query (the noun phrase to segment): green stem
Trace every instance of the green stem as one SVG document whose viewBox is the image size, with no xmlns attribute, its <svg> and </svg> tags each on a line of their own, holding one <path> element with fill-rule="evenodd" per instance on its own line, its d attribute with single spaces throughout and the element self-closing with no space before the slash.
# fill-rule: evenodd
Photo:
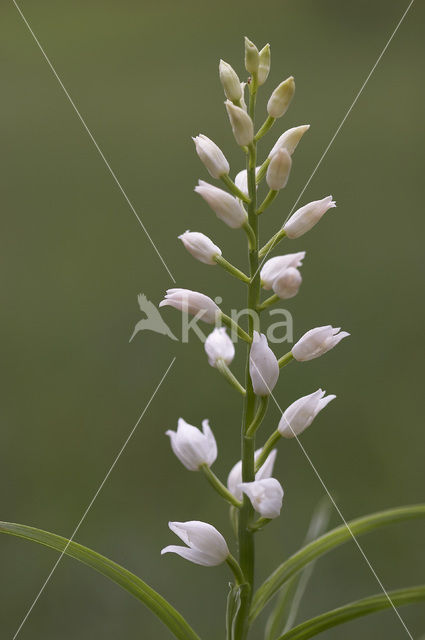
<svg viewBox="0 0 425 640">
<path fill-rule="evenodd" d="M 259 531 L 260 530 L 270 522 L 271 522 L 271 518 L 259 517 L 255 522 L 250 525 L 250 531 L 255 532 Z"/>
<path fill-rule="evenodd" d="M 294 358 L 294 357 L 291 351 L 287 353 L 280 358 L 278 360 L 279 367 L 282 368 L 291 362 Z"/>
<path fill-rule="evenodd" d="M 245 341 L 251 343 L 253 338 L 252 338 L 251 334 L 246 333 L 233 319 L 222 312 L 221 317 L 222 323 L 233 331 L 237 333 L 237 335 Z"/>
<path fill-rule="evenodd" d="M 258 471 L 265 462 L 270 453 L 275 446 L 281 438 L 280 434 L 277 429 L 268 439 L 264 445 L 259 456 L 257 458 L 255 466 L 255 473 L 259 472 Z"/>
<path fill-rule="evenodd" d="M 241 191 L 239 189 L 236 185 L 231 179 L 228 174 L 226 174 L 221 176 L 221 179 L 223 182 L 227 187 L 231 193 L 244 202 L 248 204 L 250 203 L 249 197 L 248 197 Z"/>
<path fill-rule="evenodd" d="M 276 119 L 270 116 L 269 115 L 255 136 L 255 140 L 256 142 L 268 132 L 273 125 Z"/>
<path fill-rule="evenodd" d="M 214 473 L 207 464 L 203 464 L 200 468 L 204 474 L 207 479 L 209 483 L 214 489 L 218 493 L 228 502 L 235 507 L 240 508 L 242 505 L 242 503 L 236 499 L 234 495 L 230 492 Z"/>
<path fill-rule="evenodd" d="M 264 310 L 270 306 L 271 306 L 280 300 L 279 296 L 276 295 L 278 294 L 274 294 L 268 298 L 264 301 L 258 307 L 258 311 L 260 311 Z"/>
<path fill-rule="evenodd" d="M 254 437 L 257 430 L 261 424 L 263 420 L 267 410 L 269 400 L 269 396 L 261 396 L 259 404 L 258 409 L 254 418 L 247 430 L 247 437 Z"/>
<path fill-rule="evenodd" d="M 246 392 L 243 386 L 239 382 L 227 365 L 221 358 L 216 361 L 216 368 L 231 385 L 240 393 L 244 396 Z"/>
<path fill-rule="evenodd" d="M 262 203 L 257 210 L 257 215 L 258 215 L 262 214 L 267 207 L 272 203 L 278 194 L 279 192 L 276 190 L 269 190 L 269 191 L 265 199 L 264 199 Z"/>
<path fill-rule="evenodd" d="M 229 554 L 229 555 L 226 560 L 226 562 L 231 569 L 235 577 L 236 583 L 237 585 L 244 584 L 246 581 L 243 573 L 239 564 L 232 554 Z"/>
<path fill-rule="evenodd" d="M 223 268 L 232 275 L 237 278 L 248 284 L 250 282 L 250 278 L 244 273 L 233 265 L 220 255 L 216 255 L 214 258 L 215 262 Z"/>
<path fill-rule="evenodd" d="M 274 249 L 277 245 L 287 234 L 283 228 L 278 232 L 260 249 L 259 254 L 260 259 L 264 258 L 268 253 Z"/>
<path fill-rule="evenodd" d="M 235 627 L 235 640 L 245 640 L 248 632 L 248 618 L 252 595 L 254 579 L 255 551 L 253 532 L 249 528 L 254 516 L 254 510 L 248 497 L 244 495 L 242 508 L 239 513 L 238 539 L 239 545 L 239 563 L 250 588 L 241 604 Z M 247 308 L 253 311 L 257 308 L 260 292 L 260 283 L 258 251 L 258 219 L 256 214 L 257 202 L 256 173 L 256 142 L 254 141 L 249 147 L 247 159 L 247 167 L 248 189 L 250 201 L 248 208 L 248 220 L 255 236 L 255 243 L 249 247 L 249 260 L 251 281 L 248 288 Z M 241 446 L 242 476 L 243 482 L 250 482 L 255 480 L 254 465 L 255 439 L 247 436 L 248 429 L 254 418 L 256 398 L 253 389 L 249 371 L 249 351 L 246 360 L 246 391 L 241 432 Z M 254 123 L 257 86 L 257 76 L 253 74 L 250 89 L 249 113 Z M 254 328 L 253 313 L 248 315 L 248 333 L 252 340 Z"/>
<path fill-rule="evenodd" d="M 249 249 L 253 251 L 256 247 L 257 242 L 256 237 L 256 235 L 252 227 L 249 223 L 248 221 L 244 223 L 242 227 L 246 233 L 248 238 L 249 244 Z"/>
</svg>

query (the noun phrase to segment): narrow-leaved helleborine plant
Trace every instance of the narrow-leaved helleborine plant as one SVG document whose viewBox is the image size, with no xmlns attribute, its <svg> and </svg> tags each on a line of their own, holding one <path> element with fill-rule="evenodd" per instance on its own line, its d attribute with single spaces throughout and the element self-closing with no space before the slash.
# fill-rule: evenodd
<svg viewBox="0 0 425 640">
<path fill-rule="evenodd" d="M 287 253 L 272 257 L 268 256 L 284 238 L 295 241 L 313 228 L 335 204 L 331 195 L 306 203 L 285 221 L 280 213 L 280 229 L 260 248 L 259 219 L 286 186 L 291 174 L 294 154 L 309 125 L 292 127 L 280 134 L 276 142 L 265 150 L 264 159 L 259 158 L 257 145 L 279 119 L 284 116 L 294 99 L 296 80 L 291 76 L 279 83 L 268 98 L 266 118 L 257 130 L 255 119 L 257 93 L 269 76 L 271 56 L 268 43 L 259 51 L 254 43 L 245 38 L 245 71 L 242 79 L 229 63 L 220 60 L 219 71 L 231 131 L 245 163 L 231 171 L 227 158 L 214 141 L 204 134 L 194 135 L 195 150 L 215 185 L 200 178 L 195 190 L 220 221 L 229 227 L 229 233 L 246 238 L 248 274 L 230 263 L 212 239 L 198 231 L 182 231 L 179 240 L 201 268 L 218 265 L 241 282 L 247 292 L 248 326 L 242 327 L 223 311 L 206 293 L 180 288 L 169 289 L 159 307 L 171 306 L 214 327 L 205 343 L 205 365 L 213 367 L 231 384 L 242 403 L 242 427 L 239 435 L 232 424 L 227 425 L 225 438 L 240 438 L 240 457 L 229 471 L 226 484 L 212 471 L 220 450 L 228 446 L 217 441 L 207 418 L 202 421 L 202 430 L 179 417 L 176 430 L 166 429 L 173 452 L 183 467 L 199 476 L 203 475 L 230 508 L 230 519 L 235 540 L 223 535 L 223 524 L 199 521 L 169 522 L 169 528 L 184 544 L 171 544 L 162 549 L 162 554 L 176 554 L 191 562 L 215 571 L 231 571 L 232 581 L 228 590 L 228 577 L 223 573 L 223 607 L 227 595 L 227 608 L 220 637 L 227 640 L 246 640 L 256 619 L 273 597 L 278 597 L 266 624 L 256 637 L 268 640 L 306 640 L 333 626 L 388 607 L 395 607 L 425 599 L 425 585 L 386 592 L 379 581 L 381 593 L 338 608 L 294 626 L 298 606 L 315 559 L 341 544 L 369 531 L 391 523 L 425 516 L 425 504 L 391 509 L 359 518 L 327 532 L 329 502 L 320 505 L 313 515 L 304 546 L 273 569 L 271 575 L 257 588 L 256 581 L 255 537 L 285 511 L 284 489 L 273 473 L 278 444 L 292 445 L 336 396 L 321 390 L 301 389 L 297 401 L 286 400 L 279 422 L 260 443 L 259 436 L 271 399 L 280 407 L 282 368 L 292 362 L 299 366 L 328 352 L 350 334 L 330 325 L 312 328 L 302 335 L 288 353 L 276 356 L 259 322 L 262 310 L 296 296 L 302 283 L 301 269 L 305 254 L 301 247 L 292 245 Z M 175 608 L 139 577 L 91 549 L 51 533 L 23 525 L 1 522 L 0 531 L 35 541 L 79 560 L 111 579 L 148 607 L 178 640 L 198 640 L 212 637 L 206 629 L 199 635 Z M 230 369 L 236 352 L 242 348 L 245 341 L 245 379 L 241 382 Z M 208 594 L 199 593 L 199 607 L 211 607 Z M 261 301 L 262 290 L 274 293 Z M 332 223 L 332 215 L 327 215 L 322 224 Z M 231 329 L 235 340 L 228 335 L 226 327 Z M 267 188 L 260 199 L 260 191 L 265 184 Z"/>
</svg>

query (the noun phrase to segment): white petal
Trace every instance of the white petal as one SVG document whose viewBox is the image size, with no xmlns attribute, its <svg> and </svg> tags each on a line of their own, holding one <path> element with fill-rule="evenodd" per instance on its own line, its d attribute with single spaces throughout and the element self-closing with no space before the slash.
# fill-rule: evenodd
<svg viewBox="0 0 425 640">
<path fill-rule="evenodd" d="M 162 549 L 161 555 L 168 553 L 174 553 L 196 564 L 203 566 L 215 566 L 222 563 L 221 561 L 217 561 L 217 559 L 209 555 L 198 550 L 176 545 L 170 545 Z"/>
</svg>

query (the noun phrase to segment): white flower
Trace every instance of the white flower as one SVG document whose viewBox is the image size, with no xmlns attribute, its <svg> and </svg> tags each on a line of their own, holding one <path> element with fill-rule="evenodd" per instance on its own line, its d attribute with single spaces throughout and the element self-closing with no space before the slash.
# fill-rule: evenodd
<svg viewBox="0 0 425 640">
<path fill-rule="evenodd" d="M 295 82 L 293 77 L 291 76 L 279 85 L 273 92 L 269 99 L 267 106 L 267 110 L 270 117 L 279 118 L 286 112 L 293 97 L 295 90 Z"/>
<path fill-rule="evenodd" d="M 238 101 L 241 99 L 242 95 L 241 83 L 238 76 L 230 64 L 220 59 L 219 68 L 219 74 L 220 80 L 227 98 L 232 101 Z"/>
<path fill-rule="evenodd" d="M 271 63 L 271 56 L 270 45 L 266 44 L 259 53 L 258 79 L 258 85 L 260 86 L 264 84 L 269 74 Z"/>
<path fill-rule="evenodd" d="M 286 409 L 281 418 L 278 426 L 278 430 L 281 436 L 287 438 L 292 438 L 302 433 L 306 428 L 310 426 L 312 422 L 319 412 L 331 401 L 337 397 L 331 394 L 324 398 L 326 391 L 319 390 L 300 398 L 293 403 Z"/>
<path fill-rule="evenodd" d="M 305 257 L 305 251 L 274 257 L 266 261 L 261 270 L 260 275 L 262 287 L 266 290 L 271 290 L 273 286 L 274 281 L 286 271 L 289 267 L 297 268 L 302 265 L 302 261 Z"/>
<path fill-rule="evenodd" d="M 259 65 L 259 53 L 257 48 L 254 43 L 253 43 L 245 36 L 245 67 L 248 72 L 252 74 L 257 72 Z"/>
<path fill-rule="evenodd" d="M 232 341 L 227 334 L 225 326 L 219 328 L 215 328 L 208 336 L 205 341 L 204 346 L 208 359 L 209 364 L 213 367 L 216 367 L 217 360 L 223 360 L 227 366 L 232 362 L 235 354 L 235 349 Z"/>
<path fill-rule="evenodd" d="M 195 188 L 195 192 L 199 193 L 215 213 L 217 217 L 227 224 L 230 228 L 240 228 L 247 220 L 247 214 L 241 203 L 234 197 L 225 191 L 199 179 L 199 184 Z"/>
<path fill-rule="evenodd" d="M 344 338 L 350 335 L 347 331 L 340 331 L 340 328 L 335 328 L 330 325 L 326 326 L 318 327 L 308 331 L 302 337 L 292 348 L 292 354 L 295 359 L 299 361 L 309 361 L 322 355 L 334 347 Z"/>
<path fill-rule="evenodd" d="M 278 480 L 274 478 L 265 478 L 267 479 L 257 480 L 247 483 L 241 483 L 240 487 L 244 493 L 248 496 L 254 509 L 263 517 L 271 519 L 276 518 L 280 515 L 284 492 L 282 487 Z"/>
<path fill-rule="evenodd" d="M 287 184 L 292 164 L 291 157 L 286 149 L 282 148 L 276 151 L 271 158 L 271 160 L 266 173 L 266 180 L 270 190 L 277 191 L 284 188 Z"/>
<path fill-rule="evenodd" d="M 216 264 L 214 257 L 223 255 L 220 249 L 207 236 L 199 232 L 190 232 L 189 230 L 177 237 L 182 241 L 184 246 L 190 254 L 198 260 L 206 264 L 212 265 Z"/>
<path fill-rule="evenodd" d="M 225 104 L 234 136 L 237 143 L 241 146 L 247 146 L 253 141 L 254 133 L 254 129 L 252 120 L 248 114 L 244 109 L 233 104 L 230 100 L 226 100 Z"/>
<path fill-rule="evenodd" d="M 201 293 L 186 289 L 178 288 L 167 289 L 165 299 L 160 302 L 159 307 L 166 306 L 171 306 L 181 311 L 194 315 L 201 314 L 200 319 L 210 324 L 215 324 L 217 316 L 221 313 L 219 308 L 215 302 L 209 297 Z"/>
<path fill-rule="evenodd" d="M 227 479 L 227 486 L 230 492 L 235 496 L 237 500 L 242 501 L 243 493 L 240 486 L 242 482 L 242 461 L 238 461 L 231 470 Z M 260 480 L 272 477 L 273 469 L 277 453 L 277 449 L 273 449 L 264 463 L 255 475 L 255 480 Z M 258 449 L 255 453 L 255 463 L 257 460 L 261 453 L 262 449 Z"/>
<path fill-rule="evenodd" d="M 201 134 L 193 138 L 192 138 L 195 144 L 197 154 L 211 175 L 213 177 L 217 179 L 224 175 L 228 174 L 230 169 L 229 164 L 223 153 L 217 145 L 205 135 Z"/>
<path fill-rule="evenodd" d="M 199 470 L 200 466 L 205 464 L 209 467 L 213 464 L 217 457 L 217 445 L 207 419 L 202 421 L 202 432 L 197 428 L 187 423 L 183 418 L 179 418 L 178 423 L 177 431 L 167 430 L 166 433 L 170 438 L 172 450 L 176 456 L 180 461 L 188 470 L 195 471 Z"/>
<path fill-rule="evenodd" d="M 332 196 L 328 196 L 320 200 L 311 202 L 297 210 L 284 225 L 284 229 L 288 237 L 292 239 L 299 237 L 308 231 L 317 224 L 323 215 L 331 208 L 336 207 L 335 201 L 333 201 Z"/>
<path fill-rule="evenodd" d="M 161 554 L 170 553 L 175 553 L 192 562 L 204 566 L 215 566 L 224 562 L 229 555 L 229 550 L 226 542 L 224 538 L 218 530 L 210 524 L 199 521 L 190 521 L 186 522 L 169 522 L 169 527 L 188 547 L 171 545 L 162 549 Z"/>
<path fill-rule="evenodd" d="M 253 341 L 251 346 L 249 362 L 249 370 L 254 392 L 257 396 L 266 396 L 271 393 L 277 382 L 279 375 L 279 367 L 278 362 L 273 352 L 268 345 L 266 335 L 254 331 Z"/>
<path fill-rule="evenodd" d="M 298 269 L 293 267 L 289 267 L 279 276 L 273 281 L 273 291 L 280 299 L 289 299 L 295 296 L 298 292 L 302 281 L 302 277 Z"/>
<path fill-rule="evenodd" d="M 248 170 L 244 169 L 237 174 L 235 178 L 235 183 L 239 190 L 243 192 L 246 196 L 249 196 L 248 189 L 248 184 L 247 171 Z M 257 175 L 260 168 L 258 165 L 256 168 L 256 175 Z"/>
<path fill-rule="evenodd" d="M 292 128 L 286 131 L 280 136 L 271 150 L 268 157 L 271 158 L 277 150 L 284 148 L 292 156 L 300 140 L 304 134 L 310 127 L 310 125 L 303 125 L 296 127 Z"/>
</svg>

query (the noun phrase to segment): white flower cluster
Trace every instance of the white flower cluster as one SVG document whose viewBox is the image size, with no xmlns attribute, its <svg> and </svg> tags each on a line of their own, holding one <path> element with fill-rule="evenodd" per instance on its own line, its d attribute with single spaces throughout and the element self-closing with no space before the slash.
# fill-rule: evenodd
<svg viewBox="0 0 425 640">
<path fill-rule="evenodd" d="M 271 149 L 262 165 L 256 166 L 256 144 L 278 118 L 285 114 L 294 96 L 295 82 L 292 76 L 280 83 L 272 93 L 267 104 L 267 120 L 256 134 L 252 115 L 256 91 L 267 79 L 270 67 L 270 48 L 268 44 L 260 51 L 246 38 L 245 47 L 245 67 L 250 76 L 248 83 L 250 95 L 249 109 L 245 102 L 245 84 L 227 61 L 219 60 L 219 76 L 226 97 L 225 106 L 235 141 L 248 156 L 247 168 L 237 173 L 234 182 L 230 177 L 230 165 L 221 149 L 206 135 L 200 134 L 193 138 L 197 154 L 212 178 L 222 180 L 225 190 L 200 179 L 195 189 L 219 219 L 232 229 L 244 229 L 248 235 L 251 273 L 246 276 L 223 258 L 221 249 L 203 233 L 187 231 L 178 237 L 189 253 L 197 260 L 208 265 L 220 265 L 247 284 L 255 302 L 249 309 L 254 312 L 265 308 L 259 300 L 260 289 L 273 292 L 266 305 L 295 297 L 303 280 L 300 271 L 305 255 L 304 251 L 276 256 L 259 263 L 258 225 L 254 220 L 287 184 L 292 166 L 292 156 L 309 125 L 294 127 L 282 133 Z M 213 487 L 237 510 L 251 506 L 259 515 L 258 523 L 252 523 L 252 531 L 280 515 L 284 492 L 278 480 L 272 476 L 277 450 L 272 446 L 280 438 L 297 438 L 313 421 L 318 414 L 334 397 L 319 389 L 292 403 L 283 413 L 274 433 L 262 448 L 247 454 L 242 449 L 242 459 L 232 467 L 225 486 L 210 469 L 218 455 L 216 440 L 207 420 L 203 420 L 201 430 L 179 418 L 176 431 L 166 430 L 174 454 L 189 471 L 202 471 Z M 217 325 L 204 342 L 209 365 L 220 371 L 248 400 L 249 424 L 245 424 L 244 433 L 253 439 L 267 409 L 267 402 L 278 382 L 280 368 L 290 360 L 307 361 L 326 353 L 349 334 L 329 326 L 318 327 L 308 331 L 280 361 L 270 347 L 266 337 L 250 323 L 247 332 L 237 325 L 238 334 L 250 343 L 246 389 L 239 383 L 229 368 L 235 356 L 235 346 L 222 324 L 228 318 L 211 298 L 202 293 L 186 289 L 174 288 L 168 290 L 160 306 L 172 306 L 181 311 L 198 317 L 208 324 Z M 166 546 L 161 553 L 173 552 L 197 564 L 213 566 L 226 561 L 234 568 L 236 563 L 222 535 L 210 524 L 198 521 L 168 523 L 170 528 L 187 546 Z M 296 239 L 311 229 L 335 203 L 331 195 L 300 207 L 283 225 L 278 238 Z M 265 178 L 269 191 L 261 207 L 257 205 L 257 185 Z M 265 255 L 275 246 L 269 242 Z"/>
</svg>

